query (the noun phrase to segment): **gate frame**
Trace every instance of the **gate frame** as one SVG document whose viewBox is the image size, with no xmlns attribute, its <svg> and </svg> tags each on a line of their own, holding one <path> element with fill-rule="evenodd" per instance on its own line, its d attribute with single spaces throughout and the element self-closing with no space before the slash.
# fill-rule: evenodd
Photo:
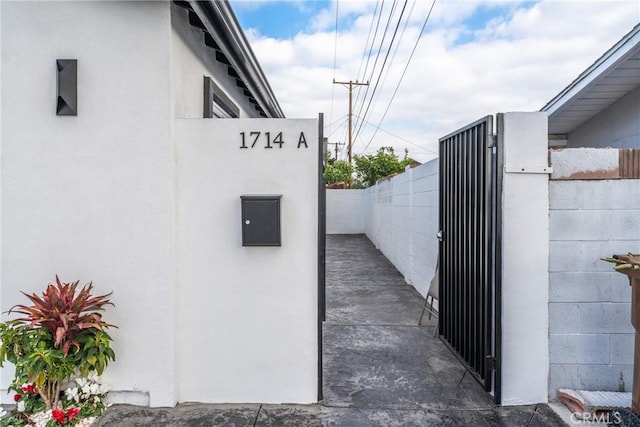
<svg viewBox="0 0 640 427">
<path fill-rule="evenodd" d="M 482 218 L 484 230 L 489 236 L 483 244 L 487 257 L 491 257 L 494 262 L 485 261 L 488 277 L 489 287 L 487 296 L 490 303 L 486 313 L 481 313 L 488 328 L 481 338 L 485 347 L 485 354 L 462 356 L 454 346 L 445 336 L 449 328 L 444 324 L 447 317 L 445 299 L 447 294 L 444 290 L 445 282 L 445 268 L 439 268 L 439 293 L 440 297 L 439 338 L 462 363 L 465 368 L 480 384 L 488 392 L 493 392 L 494 402 L 501 403 L 501 369 L 502 325 L 501 321 L 502 305 L 501 279 L 502 275 L 502 223 L 501 219 L 502 213 L 501 205 L 502 191 L 503 139 L 501 135 L 493 134 L 494 124 L 492 115 L 488 115 L 465 126 L 439 139 L 440 152 L 439 159 L 440 174 L 439 179 L 439 251 L 442 257 L 444 241 L 448 236 L 444 235 L 444 185 L 443 171 L 447 170 L 443 153 L 445 141 L 458 136 L 467 142 L 466 132 L 484 124 L 484 149 L 489 151 L 486 155 L 484 169 L 485 179 L 489 179 L 483 192 L 481 204 L 490 203 L 490 216 Z M 467 358 L 482 362 L 484 357 L 484 377 L 473 368 Z M 468 161 L 473 153 L 464 145 L 462 154 Z M 475 314 L 469 304 L 461 317 L 466 318 L 465 314 Z M 461 218 L 461 223 L 466 231 L 465 218 Z M 498 120 L 498 129 L 502 128 L 500 114 Z M 478 171 L 471 166 L 471 170 L 478 174 Z M 461 189 L 466 192 L 466 188 Z"/>
</svg>

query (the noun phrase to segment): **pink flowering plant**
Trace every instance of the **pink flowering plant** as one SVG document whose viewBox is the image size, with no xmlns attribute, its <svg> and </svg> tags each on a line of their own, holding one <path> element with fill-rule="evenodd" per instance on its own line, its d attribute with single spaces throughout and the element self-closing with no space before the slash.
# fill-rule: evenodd
<svg viewBox="0 0 640 427">
<path fill-rule="evenodd" d="M 93 285 L 89 283 L 76 292 L 79 281 L 64 284 L 56 275 L 56 283 L 48 285 L 42 295 L 22 293 L 31 301 L 30 305 L 16 305 L 8 312 L 20 314 L 20 318 L 0 323 L 0 368 L 6 361 L 15 365 L 15 376 L 9 390 L 14 393 L 16 408 L 11 414 L 0 419 L 0 426 L 9 425 L 15 426 L 32 424 L 31 419 L 32 415 L 45 412 L 51 415 L 46 426 L 63 425 L 75 425 L 80 418 L 99 415 L 104 409 L 102 398 L 106 392 L 106 387 L 92 387 L 79 399 L 69 398 L 67 391 L 84 378 L 91 376 L 94 384 L 110 362 L 116 359 L 110 344 L 112 340 L 105 330 L 114 326 L 103 321 L 101 313 L 106 305 L 113 305 L 109 299 L 111 294 L 92 296 Z"/>
</svg>

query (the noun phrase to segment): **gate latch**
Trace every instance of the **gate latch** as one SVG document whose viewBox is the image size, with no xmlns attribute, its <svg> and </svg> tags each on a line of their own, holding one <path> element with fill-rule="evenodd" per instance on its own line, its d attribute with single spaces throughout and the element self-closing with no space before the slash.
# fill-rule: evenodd
<svg viewBox="0 0 640 427">
<path fill-rule="evenodd" d="M 444 235 L 442 230 L 439 230 L 436 235 L 436 236 L 441 243 L 444 239 Z"/>
<path fill-rule="evenodd" d="M 494 356 L 488 355 L 487 357 L 486 355 L 487 366 L 488 364 L 488 369 L 493 371 L 497 370 L 497 361 L 495 357 Z"/>
</svg>

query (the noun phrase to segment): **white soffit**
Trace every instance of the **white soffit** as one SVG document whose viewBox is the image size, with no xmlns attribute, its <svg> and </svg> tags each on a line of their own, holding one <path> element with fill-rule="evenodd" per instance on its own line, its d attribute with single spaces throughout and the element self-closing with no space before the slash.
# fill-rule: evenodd
<svg viewBox="0 0 640 427">
<path fill-rule="evenodd" d="M 567 134 L 590 118 L 596 115 L 621 98 L 640 86 L 640 23 L 634 28 L 559 94 L 543 107 L 540 111 L 547 112 L 549 119 L 549 134 Z"/>
</svg>

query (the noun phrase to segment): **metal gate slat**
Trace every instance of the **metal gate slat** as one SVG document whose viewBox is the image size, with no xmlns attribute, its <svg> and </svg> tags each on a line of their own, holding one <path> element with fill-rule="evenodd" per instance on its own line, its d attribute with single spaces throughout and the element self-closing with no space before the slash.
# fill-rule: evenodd
<svg viewBox="0 0 640 427">
<path fill-rule="evenodd" d="M 440 276 L 441 314 L 439 321 L 441 338 L 463 362 L 469 371 L 487 391 L 494 390 L 494 399 L 499 395 L 499 381 L 494 381 L 494 363 L 499 332 L 499 322 L 495 320 L 499 305 L 496 301 L 500 294 L 496 292 L 498 268 L 495 263 L 499 260 L 496 248 L 499 243 L 498 226 L 499 216 L 497 212 L 499 185 L 496 175 L 500 169 L 495 163 L 492 151 L 493 133 L 493 116 L 488 116 L 440 139 L 440 196 L 440 228 L 442 235 L 440 246 Z"/>
</svg>

